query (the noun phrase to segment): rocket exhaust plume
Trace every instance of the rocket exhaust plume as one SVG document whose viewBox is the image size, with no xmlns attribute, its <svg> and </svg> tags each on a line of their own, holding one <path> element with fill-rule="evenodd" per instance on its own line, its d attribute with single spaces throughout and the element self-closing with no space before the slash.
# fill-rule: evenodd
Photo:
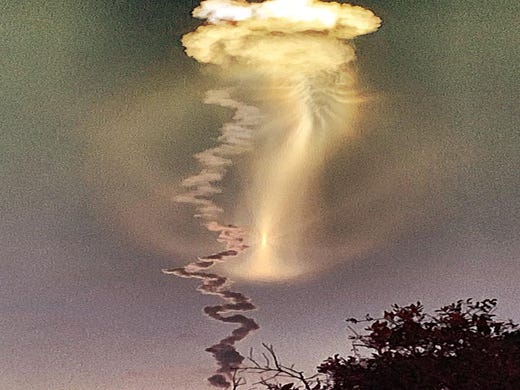
<svg viewBox="0 0 520 390">
<path fill-rule="evenodd" d="M 187 188 L 187 192 L 176 197 L 175 201 L 194 205 L 197 211 L 195 217 L 200 218 L 207 229 L 218 234 L 218 241 L 224 244 L 226 250 L 200 258 L 184 267 L 162 270 L 166 274 L 171 274 L 185 278 L 201 279 L 202 283 L 198 288 L 201 293 L 220 297 L 227 303 L 205 307 L 204 312 L 210 317 L 216 320 L 239 325 L 231 334 L 205 350 L 212 353 L 220 367 L 217 374 L 207 379 L 213 386 L 225 388 L 230 386 L 228 379 L 240 365 L 244 359 L 235 349 L 234 344 L 244 338 L 252 331 L 258 329 L 257 323 L 252 319 L 240 314 L 225 315 L 231 312 L 245 312 L 256 308 L 245 295 L 229 290 L 230 283 L 227 278 L 214 273 L 204 272 L 218 262 L 223 262 L 229 257 L 235 257 L 246 249 L 244 229 L 231 225 L 222 225 L 217 222 L 218 214 L 223 210 L 210 199 L 213 194 L 220 192 L 216 184 L 223 178 L 227 166 L 231 164 L 230 157 L 247 151 L 251 146 L 252 130 L 258 120 L 257 109 L 238 102 L 230 98 L 227 91 L 208 91 L 205 103 L 216 104 L 236 110 L 233 122 L 225 125 L 219 138 L 220 143 L 217 147 L 198 153 L 196 157 L 203 168 L 201 172 L 184 180 L 182 185 Z"/>
<path fill-rule="evenodd" d="M 193 12 L 193 16 L 207 22 L 184 36 L 182 41 L 188 55 L 200 62 L 215 65 L 231 78 L 254 103 L 242 103 L 234 99 L 228 91 L 210 91 L 205 102 L 235 109 L 234 121 L 223 126 L 219 145 L 196 155 L 202 169 L 200 173 L 184 180 L 185 193 L 176 197 L 175 201 L 194 205 L 204 226 L 211 231 L 218 233 L 218 240 L 224 244 L 226 250 L 200 259 L 184 267 L 163 271 L 182 277 L 202 280 L 199 292 L 223 297 L 225 304 L 205 308 L 205 314 L 217 320 L 240 325 L 232 334 L 206 350 L 214 355 L 220 368 L 209 380 L 214 386 L 226 388 L 233 370 L 244 360 L 233 345 L 259 327 L 254 321 L 241 314 L 225 314 L 255 309 L 247 297 L 229 290 L 229 280 L 206 270 L 230 257 L 240 256 L 242 261 L 228 269 L 237 277 L 265 280 L 274 280 L 298 276 L 308 270 L 298 250 L 304 240 L 309 219 L 315 220 L 312 204 L 316 181 L 325 159 L 343 139 L 348 138 L 354 112 L 350 102 L 354 95 L 355 75 L 350 65 L 355 59 L 354 48 L 347 42 L 357 36 L 377 31 L 381 20 L 370 11 L 358 6 L 315 0 L 269 0 L 259 3 L 250 3 L 244 0 L 205 0 Z M 235 215 L 244 228 L 222 224 L 217 217 L 222 210 L 212 200 L 212 195 L 222 192 L 219 185 L 233 156 L 250 151 L 252 172 Z M 246 257 L 246 229 L 252 244 Z"/>
</svg>

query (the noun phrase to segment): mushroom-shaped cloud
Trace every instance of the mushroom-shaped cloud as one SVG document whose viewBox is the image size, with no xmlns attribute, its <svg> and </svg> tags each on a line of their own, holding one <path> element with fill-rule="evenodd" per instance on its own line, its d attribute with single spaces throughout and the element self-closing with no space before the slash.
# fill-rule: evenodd
<svg viewBox="0 0 520 390">
<path fill-rule="evenodd" d="M 194 17 L 207 20 L 207 23 L 183 37 L 183 43 L 187 50 L 187 54 L 201 62 L 226 66 L 234 64 L 250 66 L 260 71 L 281 72 L 333 70 L 354 59 L 354 51 L 349 45 L 345 45 L 340 41 L 376 31 L 382 21 L 370 11 L 359 6 L 314 0 L 270 0 L 260 3 L 253 3 L 237 0 L 205 0 L 193 12 Z"/>
</svg>

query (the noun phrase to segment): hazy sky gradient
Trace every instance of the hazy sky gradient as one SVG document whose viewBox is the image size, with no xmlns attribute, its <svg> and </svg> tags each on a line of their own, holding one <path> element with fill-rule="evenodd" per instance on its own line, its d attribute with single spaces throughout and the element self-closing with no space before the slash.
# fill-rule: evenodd
<svg viewBox="0 0 520 390">
<path fill-rule="evenodd" d="M 213 238 L 191 218 L 192 210 L 169 203 L 166 193 L 197 168 L 191 155 L 213 145 L 220 126 L 232 113 L 200 104 L 205 89 L 225 84 L 184 55 L 178 39 L 198 24 L 188 16 L 198 1 L 85 1 L 80 5 L 68 0 L 14 2 L 1 6 L 0 26 L 4 42 L 1 47 L 1 165 L 0 178 L 2 257 L 0 264 L 0 388 L 14 390 L 170 389 L 201 390 L 215 363 L 203 350 L 231 330 L 204 317 L 200 309 L 215 300 L 195 293 L 195 282 L 162 275 L 161 268 L 184 264 L 216 248 Z M 332 353 L 349 353 L 344 318 L 379 313 L 393 303 L 407 304 L 421 299 L 429 308 L 464 297 L 497 297 L 502 315 L 520 320 L 520 242 L 517 234 L 520 220 L 520 157 L 518 67 L 518 1 L 366 1 L 361 2 L 384 20 L 379 32 L 355 40 L 364 94 L 373 97 L 361 107 L 360 137 L 330 158 L 323 179 L 321 212 L 327 216 L 320 244 L 308 261 L 333 263 L 335 268 L 301 283 L 240 283 L 236 286 L 253 298 L 260 310 L 254 314 L 262 329 L 238 347 L 245 353 L 263 341 L 274 344 L 284 359 L 310 369 Z M 241 184 L 231 172 L 219 202 L 229 208 Z"/>
</svg>

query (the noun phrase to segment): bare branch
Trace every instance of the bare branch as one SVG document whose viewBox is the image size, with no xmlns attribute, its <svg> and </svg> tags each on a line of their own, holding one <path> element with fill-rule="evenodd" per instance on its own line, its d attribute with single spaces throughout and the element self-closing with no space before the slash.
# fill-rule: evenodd
<svg viewBox="0 0 520 390">
<path fill-rule="evenodd" d="M 253 385 L 262 385 L 269 389 L 275 390 L 281 386 L 279 380 L 294 380 L 302 385 L 304 390 L 311 390 L 321 387 L 320 377 L 324 377 L 320 374 L 314 374 L 310 376 L 306 376 L 304 372 L 296 369 L 294 365 L 286 366 L 280 361 L 275 351 L 273 346 L 263 343 L 262 345 L 265 350 L 261 355 L 265 361 L 265 365 L 260 363 L 255 359 L 252 348 L 250 351 L 248 359 L 253 365 L 239 368 L 241 373 L 251 373 L 256 375 L 260 375 L 260 379 Z"/>
</svg>

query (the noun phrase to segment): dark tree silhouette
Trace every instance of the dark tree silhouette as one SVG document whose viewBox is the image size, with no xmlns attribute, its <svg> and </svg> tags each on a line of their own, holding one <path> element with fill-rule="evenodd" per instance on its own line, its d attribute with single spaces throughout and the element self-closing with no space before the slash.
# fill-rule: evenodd
<svg viewBox="0 0 520 390">
<path fill-rule="evenodd" d="M 272 347 L 263 345 L 267 352 L 262 355 L 266 361 L 262 364 L 250 356 L 251 366 L 239 369 L 240 379 L 236 381 L 233 390 L 246 384 L 243 375 L 250 373 L 261 374 L 261 378 L 250 389 L 287 390 L 520 390 L 520 327 L 511 321 L 498 321 L 493 313 L 497 304 L 496 299 L 486 299 L 482 301 L 461 300 L 437 310 L 432 315 L 425 313 L 421 302 L 403 307 L 395 305 L 380 318 L 348 319 L 351 325 L 354 355 L 344 358 L 337 355 L 328 359 L 319 366 L 317 375 L 309 376 L 293 368 L 280 363 Z M 353 325 L 369 323 L 365 330 L 369 333 L 359 334 Z"/>
<path fill-rule="evenodd" d="M 383 318 L 377 319 L 368 318 L 363 321 L 372 323 L 364 330 L 370 332 L 365 335 L 356 334 L 352 336 L 355 355 L 345 359 L 336 355 L 323 363 L 317 370 L 329 377 L 332 384 L 328 389 L 333 390 L 395 390 L 400 389 L 437 390 L 520 390 L 520 333 L 517 325 L 510 321 L 498 321 L 494 319 L 495 299 L 487 299 L 477 303 L 469 299 L 451 304 L 436 311 L 434 315 L 424 314 L 423 307 L 419 302 L 405 307 L 394 305 L 391 311 L 385 312 Z M 359 351 L 360 346 L 372 352 L 371 357 L 362 357 Z M 355 319 L 348 319 L 352 324 L 360 323 Z"/>
</svg>

